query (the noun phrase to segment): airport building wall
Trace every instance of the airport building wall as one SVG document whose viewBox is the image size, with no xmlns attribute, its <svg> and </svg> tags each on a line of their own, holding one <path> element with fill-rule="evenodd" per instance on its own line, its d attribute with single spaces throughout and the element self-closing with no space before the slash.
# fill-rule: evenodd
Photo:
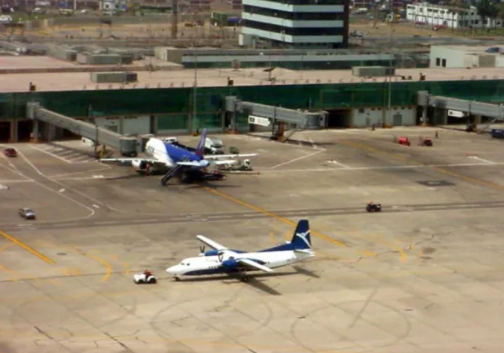
<svg viewBox="0 0 504 353">
<path fill-rule="evenodd" d="M 352 126 L 357 127 L 369 126 L 375 123 L 385 123 L 389 125 L 414 125 L 418 123 L 418 114 L 416 110 L 417 91 L 426 90 L 432 94 L 485 102 L 504 103 L 504 80 L 469 80 L 465 81 L 444 81 L 392 82 L 391 105 L 396 113 L 385 113 L 388 102 L 388 82 L 341 84 L 272 85 L 254 86 L 202 87 L 197 89 L 196 110 L 196 119 L 193 119 L 193 88 L 95 90 L 59 92 L 0 93 L 0 123 L 4 124 L 3 130 L 16 131 L 16 127 L 4 125 L 26 120 L 26 103 L 30 101 L 38 101 L 45 107 L 65 115 L 77 118 L 86 118 L 90 109 L 94 117 L 106 117 L 112 120 L 138 116 L 150 126 L 139 128 L 154 133 L 172 132 L 177 133 L 189 132 L 208 127 L 214 131 L 224 131 L 230 121 L 223 111 L 223 100 L 225 96 L 236 95 L 242 100 L 285 107 L 317 110 L 322 109 L 344 116 L 338 127 Z M 238 115 L 237 121 L 239 130 L 249 130 L 248 115 Z M 123 122 L 121 126 L 141 126 L 139 121 Z M 135 133 L 122 129 L 121 133 Z M 399 120 L 397 110 L 401 116 Z"/>
</svg>

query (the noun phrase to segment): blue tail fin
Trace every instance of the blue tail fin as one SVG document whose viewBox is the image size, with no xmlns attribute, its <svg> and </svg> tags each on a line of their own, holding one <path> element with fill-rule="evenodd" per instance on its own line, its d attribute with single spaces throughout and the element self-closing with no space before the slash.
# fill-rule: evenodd
<svg viewBox="0 0 504 353">
<path fill-rule="evenodd" d="M 311 249 L 311 240 L 308 220 L 300 220 L 297 225 L 296 229 L 290 243 L 289 241 L 285 244 L 280 245 L 264 250 L 260 251 L 262 252 L 285 251 L 303 250 Z"/>
<path fill-rule="evenodd" d="M 309 225 L 309 220 L 300 220 L 297 226 L 291 241 L 291 245 L 293 245 L 294 249 L 300 249 L 298 250 L 307 249 L 311 249 L 311 239 Z"/>
<path fill-rule="evenodd" d="M 199 156 L 199 157 L 203 157 L 205 144 L 207 135 L 207 129 L 204 129 L 198 144 L 196 148 L 195 154 Z"/>
</svg>

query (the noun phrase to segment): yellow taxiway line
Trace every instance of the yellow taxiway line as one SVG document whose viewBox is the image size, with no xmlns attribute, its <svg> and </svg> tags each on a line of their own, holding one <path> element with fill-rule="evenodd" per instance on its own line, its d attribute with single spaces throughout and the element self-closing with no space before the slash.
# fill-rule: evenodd
<svg viewBox="0 0 504 353">
<path fill-rule="evenodd" d="M 42 260 L 47 263 L 51 265 L 55 265 L 55 261 L 42 254 L 29 246 L 21 241 L 13 237 L 1 230 L 0 231 L 0 235 L 2 236 L 13 243 L 24 249 Z"/>
<path fill-rule="evenodd" d="M 264 209 L 246 202 L 216 190 L 208 187 L 204 187 L 205 190 L 213 194 L 221 197 L 255 211 L 275 219 L 285 224 L 296 227 L 297 223 L 285 218 L 268 211 Z M 342 247 L 346 246 L 343 242 L 339 241 L 328 236 L 320 233 L 310 229 L 311 234 L 337 245 Z"/>
</svg>

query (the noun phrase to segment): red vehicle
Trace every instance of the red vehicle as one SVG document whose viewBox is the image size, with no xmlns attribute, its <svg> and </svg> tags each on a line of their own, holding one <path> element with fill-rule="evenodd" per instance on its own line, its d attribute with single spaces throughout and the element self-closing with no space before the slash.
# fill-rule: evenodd
<svg viewBox="0 0 504 353">
<path fill-rule="evenodd" d="M 427 146 L 432 147 L 433 145 L 432 140 L 428 137 L 421 139 L 420 144 L 419 142 L 419 146 Z"/>
<path fill-rule="evenodd" d="M 13 148 L 8 148 L 3 151 L 4 156 L 9 157 L 17 157 L 17 151 Z"/>
<path fill-rule="evenodd" d="M 411 143 L 408 138 L 408 137 L 401 136 L 400 138 L 399 136 L 397 143 L 401 145 L 403 145 L 410 146 L 411 144 Z"/>
</svg>

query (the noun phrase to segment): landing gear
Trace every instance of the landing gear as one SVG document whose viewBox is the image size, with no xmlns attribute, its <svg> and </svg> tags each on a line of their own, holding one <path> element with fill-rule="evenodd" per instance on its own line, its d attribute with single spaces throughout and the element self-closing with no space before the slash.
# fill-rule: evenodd
<svg viewBox="0 0 504 353">
<path fill-rule="evenodd" d="M 249 277 L 246 273 L 246 272 L 242 270 L 240 271 L 239 272 L 240 280 L 243 282 L 247 282 L 249 281 Z"/>
<path fill-rule="evenodd" d="M 180 277 L 176 276 L 174 276 L 175 281 L 178 282 L 181 280 Z"/>
</svg>

